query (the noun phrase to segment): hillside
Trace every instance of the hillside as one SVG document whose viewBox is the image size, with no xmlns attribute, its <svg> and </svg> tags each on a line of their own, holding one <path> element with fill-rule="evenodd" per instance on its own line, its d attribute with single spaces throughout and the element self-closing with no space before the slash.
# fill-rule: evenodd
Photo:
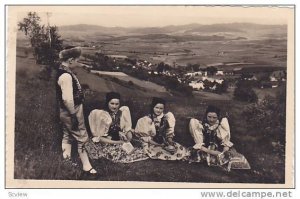
<svg viewBox="0 0 300 199">
<path fill-rule="evenodd" d="M 221 99 L 216 100 L 170 96 L 164 96 L 168 103 L 167 109 L 172 111 L 176 118 L 176 135 L 175 140 L 186 146 L 193 146 L 191 135 L 187 132 L 187 123 L 189 117 L 201 118 L 208 103 L 219 106 L 222 110 L 230 115 L 232 138 L 236 149 L 245 155 L 252 166 L 252 170 L 226 172 L 216 167 L 211 167 L 198 163 L 189 164 L 185 162 L 160 161 L 150 160 L 138 162 L 131 164 L 114 164 L 103 159 L 93 162 L 97 170 L 102 172 L 98 180 L 105 181 L 133 181 L 188 182 L 221 183 L 284 183 L 284 157 L 278 155 L 257 140 L 255 128 L 247 130 L 245 119 L 240 115 L 245 104 L 235 101 L 225 101 Z M 15 151 L 15 170 L 14 174 L 16 179 L 43 179 L 82 180 L 78 160 L 74 155 L 74 164 L 70 165 L 63 163 L 61 155 L 60 143 L 61 135 L 57 109 L 55 89 L 55 70 L 48 82 L 40 76 L 43 66 L 36 65 L 30 54 L 26 56 L 23 48 L 18 48 L 16 81 Z M 158 93 L 140 91 L 113 81 L 90 74 L 86 71 L 79 69 L 78 74 L 80 81 L 90 88 L 84 106 L 86 118 L 91 110 L 103 106 L 105 92 L 113 90 L 121 92 L 123 104 L 129 106 L 132 113 L 133 126 L 137 119 L 148 112 L 148 106 L 151 100 L 150 96 L 156 96 Z"/>
</svg>

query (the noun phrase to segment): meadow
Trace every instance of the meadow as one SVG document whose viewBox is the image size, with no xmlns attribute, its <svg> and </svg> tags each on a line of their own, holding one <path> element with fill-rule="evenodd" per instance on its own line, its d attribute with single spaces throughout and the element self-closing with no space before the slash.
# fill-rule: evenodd
<svg viewBox="0 0 300 199">
<path fill-rule="evenodd" d="M 132 113 L 133 126 L 135 126 L 137 119 L 147 113 L 151 97 L 156 96 L 165 97 L 168 103 L 167 109 L 173 112 L 176 118 L 175 140 L 185 146 L 193 146 L 193 141 L 187 130 L 188 118 L 193 117 L 202 118 L 207 104 L 218 105 L 229 118 L 232 134 L 232 142 L 235 143 L 235 148 L 247 158 L 252 168 L 251 170 L 235 170 L 228 172 L 216 167 L 209 167 L 203 164 L 174 161 L 149 160 L 128 164 L 112 163 L 103 159 L 91 161 L 101 175 L 95 180 L 104 181 L 138 181 L 171 182 L 236 183 L 284 183 L 285 175 L 285 158 L 259 139 L 255 125 L 251 128 L 247 127 L 247 121 L 242 115 L 242 111 L 249 104 L 229 99 L 220 98 L 216 96 L 212 99 L 199 96 L 192 97 L 172 96 L 167 93 L 141 89 L 135 85 L 124 85 L 124 82 L 114 81 L 89 73 L 83 69 L 77 69 L 78 79 L 89 88 L 84 105 L 85 117 L 94 109 L 103 107 L 105 93 L 112 90 L 122 93 L 122 104 L 129 106 Z M 24 48 L 17 48 L 16 77 L 16 97 L 15 130 L 14 179 L 30 179 L 53 180 L 61 179 L 68 180 L 85 180 L 81 174 L 80 164 L 74 148 L 73 164 L 67 164 L 63 162 L 60 144 L 62 136 L 58 116 L 55 88 L 55 71 L 52 71 L 50 79 L 45 79 L 42 74 L 44 66 L 37 65 L 31 54 L 24 54 Z"/>
<path fill-rule="evenodd" d="M 89 53 L 93 54 L 99 50 L 106 54 L 114 54 L 125 55 L 131 58 L 139 59 L 143 59 L 155 64 L 162 62 L 166 63 L 172 66 L 185 66 L 188 64 L 199 64 L 203 66 L 215 63 L 226 62 L 250 62 L 262 65 L 266 65 L 286 67 L 286 40 L 284 39 L 272 42 L 268 39 L 260 40 L 244 40 L 222 41 L 183 41 L 179 42 L 165 41 L 151 42 L 136 38 L 132 38 L 130 41 L 124 40 L 116 41 L 112 41 L 112 43 L 106 43 L 101 45 L 101 47 L 94 50 L 89 50 Z"/>
<path fill-rule="evenodd" d="M 134 77 L 128 75 L 122 72 L 110 72 L 98 71 L 94 71 L 90 73 L 94 73 L 97 74 L 100 76 L 104 76 L 113 77 L 125 82 L 132 82 L 132 84 L 134 84 L 139 85 L 139 86 L 148 90 L 150 90 L 154 92 L 166 92 L 166 91 L 165 87 L 159 85 L 152 82 L 138 79 Z"/>
</svg>

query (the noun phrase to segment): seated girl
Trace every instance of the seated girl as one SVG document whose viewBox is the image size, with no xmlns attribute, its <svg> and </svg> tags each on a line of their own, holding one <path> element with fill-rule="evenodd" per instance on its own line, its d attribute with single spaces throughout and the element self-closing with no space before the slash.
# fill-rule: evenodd
<svg viewBox="0 0 300 199">
<path fill-rule="evenodd" d="M 212 106 L 208 106 L 206 110 L 203 122 L 193 118 L 190 120 L 189 127 L 190 132 L 195 142 L 193 148 L 196 152 L 199 161 L 206 160 L 207 164 L 209 165 L 221 166 L 225 168 L 229 171 L 232 169 L 250 169 L 250 165 L 244 156 L 236 151 L 233 147 L 233 144 L 230 140 L 230 129 L 227 117 L 220 118 L 220 111 L 218 107 Z"/>
<path fill-rule="evenodd" d="M 164 113 L 166 103 L 164 99 L 154 97 L 151 104 L 150 109 L 150 113 L 146 116 L 143 117 L 138 120 L 135 130 L 135 136 L 142 140 L 144 149 L 146 154 L 152 159 L 171 160 L 178 160 L 182 159 L 186 157 L 188 152 L 184 147 L 177 143 L 173 141 L 174 135 L 175 119 L 174 115 L 170 112 Z"/>
<path fill-rule="evenodd" d="M 120 106 L 120 102 L 121 98 L 120 94 L 115 92 L 109 92 L 106 96 L 105 106 L 104 110 L 100 110 L 96 109 L 92 111 L 89 116 L 89 123 L 92 135 L 92 141 L 86 147 L 89 153 L 90 158 L 95 159 L 102 158 L 102 157 L 113 161 L 114 162 L 118 162 L 127 163 L 147 159 L 147 156 L 143 152 L 142 148 L 133 148 L 130 142 L 132 138 L 132 126 L 130 110 L 127 106 Z"/>
</svg>

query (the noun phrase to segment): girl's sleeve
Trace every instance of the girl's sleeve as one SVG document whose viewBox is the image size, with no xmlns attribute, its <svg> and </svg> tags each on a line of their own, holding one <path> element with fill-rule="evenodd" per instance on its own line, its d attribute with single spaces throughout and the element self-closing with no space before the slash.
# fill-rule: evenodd
<svg viewBox="0 0 300 199">
<path fill-rule="evenodd" d="M 219 128 L 220 136 L 221 134 L 222 144 L 223 146 L 232 147 L 233 145 L 233 144 L 230 140 L 231 136 L 230 138 L 230 129 L 229 125 L 228 120 L 227 118 L 223 118 L 221 121 Z"/>
<path fill-rule="evenodd" d="M 168 127 L 169 126 L 167 130 L 166 131 L 166 137 L 169 138 L 171 137 L 172 139 L 175 135 L 174 133 L 175 125 L 176 121 L 174 116 L 172 112 L 169 112 L 165 114 L 166 119 L 168 123 Z"/>
<path fill-rule="evenodd" d="M 194 118 L 193 117 L 190 121 L 189 126 L 189 130 L 194 140 L 195 144 L 193 147 L 195 149 L 202 149 L 200 148 L 204 145 L 203 132 L 203 126 L 200 121 Z"/>
<path fill-rule="evenodd" d="M 108 131 L 110 126 L 112 122 L 112 119 L 108 112 L 102 110 L 94 109 L 90 114 L 88 118 L 91 131 L 93 137 L 103 137 L 108 135 Z"/>
<path fill-rule="evenodd" d="M 131 114 L 129 108 L 126 106 L 122 106 L 121 108 L 120 106 L 120 111 L 122 112 L 120 120 L 120 126 L 123 132 L 125 132 L 125 133 L 131 130 L 132 129 L 132 125 Z"/>
<path fill-rule="evenodd" d="M 142 139 L 145 142 L 150 142 L 148 141 L 152 139 L 152 137 L 156 135 L 156 132 L 155 127 L 152 121 L 148 116 L 145 116 L 141 118 L 137 121 L 137 123 L 134 134 L 138 137 Z"/>
</svg>

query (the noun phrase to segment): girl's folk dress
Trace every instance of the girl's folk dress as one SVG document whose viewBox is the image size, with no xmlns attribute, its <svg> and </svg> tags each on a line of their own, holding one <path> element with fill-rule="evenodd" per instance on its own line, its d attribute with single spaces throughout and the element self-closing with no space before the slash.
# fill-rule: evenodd
<svg viewBox="0 0 300 199">
<path fill-rule="evenodd" d="M 135 136 L 141 140 L 143 144 L 144 151 L 151 159 L 170 160 L 181 160 L 186 158 L 189 153 L 187 149 L 178 143 L 174 142 L 172 144 L 175 148 L 175 152 L 169 152 L 168 147 L 167 138 L 173 138 L 174 136 L 175 119 L 174 115 L 170 112 L 158 116 L 154 116 L 154 114 L 150 114 L 139 119 L 136 126 L 135 131 Z M 152 140 L 160 145 L 151 144 L 151 140 Z"/>
<path fill-rule="evenodd" d="M 128 132 L 132 130 L 132 126 L 130 110 L 127 106 L 123 106 L 115 113 L 108 111 L 96 109 L 91 112 L 89 116 L 89 123 L 92 135 L 96 138 L 104 137 L 109 138 L 112 140 L 120 140 L 125 137 Z M 91 159 L 96 159 L 103 158 L 113 161 L 111 162 L 129 163 L 144 160 L 149 158 L 144 152 L 142 146 L 135 146 L 132 152 L 129 153 L 124 150 L 124 144 L 116 144 L 100 143 L 102 142 L 95 143 L 91 141 L 85 146 L 88 152 Z"/>
<path fill-rule="evenodd" d="M 190 120 L 189 127 L 190 132 L 196 144 L 192 147 L 197 150 L 196 158 L 189 160 L 192 162 L 194 161 L 199 162 L 206 161 L 209 166 L 221 166 L 229 171 L 232 169 L 250 169 L 250 166 L 247 160 L 243 155 L 239 153 L 233 148 L 233 144 L 230 140 L 230 129 L 227 117 L 223 117 L 220 122 L 219 120 L 212 126 L 204 121 L 203 125 L 202 122 L 198 120 L 193 118 Z M 211 155 L 199 150 L 202 146 L 203 146 L 211 150 L 214 150 L 222 152 L 224 147 L 229 147 L 229 151 L 221 153 L 218 157 Z"/>
</svg>

